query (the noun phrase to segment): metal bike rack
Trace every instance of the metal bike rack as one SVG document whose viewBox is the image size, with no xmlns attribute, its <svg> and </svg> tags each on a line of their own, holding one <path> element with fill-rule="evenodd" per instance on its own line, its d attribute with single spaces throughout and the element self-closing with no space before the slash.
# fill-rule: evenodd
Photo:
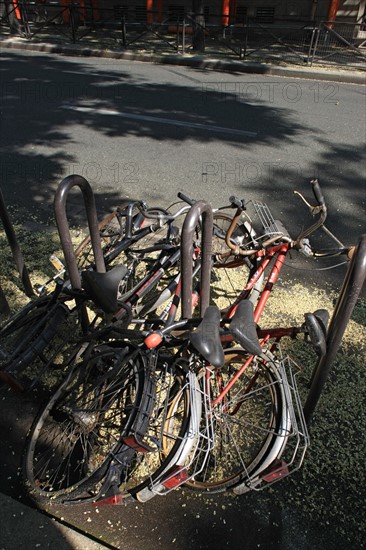
<svg viewBox="0 0 366 550">
<path fill-rule="evenodd" d="M 35 294 L 34 293 L 27 269 L 23 257 L 20 247 L 17 240 L 13 226 L 8 213 L 1 189 L 0 190 L 0 216 L 13 256 L 16 265 L 22 281 L 26 295 L 30 297 Z M 0 312 L 5 313 L 9 313 L 9 306 L 4 293 L 0 285 Z"/>
<path fill-rule="evenodd" d="M 202 241 L 201 252 L 202 260 L 200 284 L 201 282 L 200 299 L 200 314 L 202 317 L 209 304 L 210 294 L 211 260 L 213 223 L 213 215 L 211 206 L 204 201 L 199 201 L 194 203 L 187 215 L 184 222 L 182 232 L 181 257 L 182 289 L 182 318 L 187 319 L 192 318 L 192 299 L 193 283 L 192 266 L 193 248 L 194 232 L 198 224 L 200 217 L 202 220 Z"/>
<path fill-rule="evenodd" d="M 329 374 L 331 367 L 341 343 L 342 338 L 366 278 L 366 233 L 361 237 L 353 255 L 346 274 L 329 326 L 326 343 L 327 349 L 325 356 L 321 357 L 314 369 L 310 388 L 304 408 L 304 415 L 306 423 L 309 426 L 315 409 Z"/>
<path fill-rule="evenodd" d="M 89 183 L 84 177 L 77 175 L 72 175 L 63 179 L 59 185 L 54 198 L 54 209 L 56 222 L 69 276 L 73 289 L 81 289 L 81 279 L 77 264 L 74 248 L 72 243 L 66 211 L 66 202 L 69 191 L 75 186 L 79 187 L 83 195 L 84 202 L 92 245 L 96 270 L 98 272 L 106 272 L 102 249 L 95 204 L 94 194 Z"/>
</svg>

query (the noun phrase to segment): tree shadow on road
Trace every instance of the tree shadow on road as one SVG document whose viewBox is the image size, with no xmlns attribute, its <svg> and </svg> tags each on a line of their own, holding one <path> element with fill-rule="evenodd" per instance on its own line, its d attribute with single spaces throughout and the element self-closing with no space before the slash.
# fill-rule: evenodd
<svg viewBox="0 0 366 550">
<path fill-rule="evenodd" d="M 98 149 L 97 134 L 113 138 L 129 137 L 148 138 L 159 142 L 168 141 L 178 144 L 186 140 L 202 143 L 218 142 L 229 143 L 240 151 L 246 151 L 258 144 L 274 145 L 290 141 L 305 129 L 293 121 L 287 110 L 259 104 L 255 106 L 238 100 L 236 92 L 223 94 L 195 79 L 195 85 L 164 83 L 152 84 L 142 78 L 134 78 L 126 71 L 110 71 L 73 60 L 48 56 L 28 56 L 18 53 L 2 52 L 1 91 L 3 106 L 1 139 L 2 151 L 0 159 L 1 171 L 1 184 L 7 201 L 46 212 L 52 203 L 55 188 L 63 177 L 74 172 L 76 158 L 72 152 L 76 143 L 81 149 L 80 134 L 75 132 L 76 127 L 92 130 L 96 135 L 94 162 L 89 164 L 83 175 L 97 182 L 96 189 L 97 202 L 115 204 L 121 191 L 121 179 L 133 187 L 134 166 L 122 161 L 124 150 L 116 154 L 116 164 L 103 167 L 103 152 Z M 99 193 L 100 183 L 107 184 L 108 192 Z"/>
</svg>

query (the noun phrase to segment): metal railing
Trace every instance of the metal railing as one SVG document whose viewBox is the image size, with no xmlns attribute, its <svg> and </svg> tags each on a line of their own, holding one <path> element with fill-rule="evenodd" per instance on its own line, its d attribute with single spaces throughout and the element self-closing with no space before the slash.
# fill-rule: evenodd
<svg viewBox="0 0 366 550">
<path fill-rule="evenodd" d="M 197 201 L 190 209 L 183 223 L 181 243 L 181 261 L 182 283 L 182 318 L 187 319 L 192 317 L 193 270 L 192 266 L 194 233 L 199 225 L 201 228 L 201 235 L 202 239 L 201 246 L 200 296 L 200 315 L 203 316 L 209 304 L 210 298 L 211 265 L 212 245 L 213 223 L 213 214 L 211 206 L 206 201 Z"/>
<path fill-rule="evenodd" d="M 327 334 L 326 345 L 327 353 L 320 358 L 314 369 L 310 389 L 304 407 L 304 414 L 307 425 L 310 425 L 314 411 L 321 395 L 338 350 L 341 344 L 343 335 L 346 329 L 366 279 L 366 234 L 361 236 L 350 263 L 332 316 Z"/>
<path fill-rule="evenodd" d="M 351 65 L 363 63 L 366 65 L 366 49 L 361 48 L 366 41 L 366 33 L 363 29 L 364 25 L 357 23 L 333 22 L 321 22 L 316 31 L 316 35 L 310 53 L 310 64 L 319 63 L 345 65 Z M 361 38 L 364 33 L 364 39 Z"/>
<path fill-rule="evenodd" d="M 76 2 L 62 7 L 57 0 L 50 0 L 41 4 L 35 1 L 19 0 L 0 0 L 0 27 L 29 40 L 36 39 L 70 43 L 91 43 L 97 48 L 109 48 L 113 50 L 128 50 L 173 51 L 182 55 L 189 53 L 194 49 L 193 37 L 198 28 L 202 32 L 206 52 L 210 55 L 215 54 L 221 57 L 234 57 L 240 60 L 286 62 L 297 64 L 310 64 L 353 65 L 365 69 L 366 53 L 362 46 L 366 44 L 365 24 L 336 22 L 309 23 L 275 19 L 263 24 L 254 18 L 225 16 L 221 13 L 213 14 L 203 24 L 196 21 L 195 14 L 177 10 L 163 12 L 142 10 L 137 6 L 116 6 L 112 8 L 88 8 Z"/>
<path fill-rule="evenodd" d="M 94 257 L 97 272 L 106 272 L 101 243 L 101 239 L 98 227 L 98 222 L 93 191 L 89 183 L 84 177 L 77 175 L 72 175 L 64 178 L 59 185 L 56 191 L 54 201 L 54 213 L 66 264 L 69 276 L 73 289 L 82 289 L 81 280 L 74 248 L 71 237 L 66 208 L 67 199 L 70 191 L 73 187 L 78 187 L 82 193 L 87 218 Z"/>
<path fill-rule="evenodd" d="M 3 196 L 1 189 L 0 190 L 0 217 L 8 242 L 11 249 L 14 261 L 19 273 L 26 294 L 29 298 L 34 295 L 33 289 L 20 247 L 17 240 L 16 236 Z M 10 308 L 5 294 L 0 284 L 0 313 L 9 313 Z"/>
</svg>

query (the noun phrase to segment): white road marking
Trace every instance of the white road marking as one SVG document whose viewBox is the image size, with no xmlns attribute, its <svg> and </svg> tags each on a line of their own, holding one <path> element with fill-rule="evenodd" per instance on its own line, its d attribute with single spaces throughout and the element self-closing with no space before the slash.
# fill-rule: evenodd
<svg viewBox="0 0 366 550">
<path fill-rule="evenodd" d="M 253 138 L 257 137 L 257 133 L 248 131 L 212 125 L 165 118 L 156 116 L 144 115 L 136 114 L 108 109 L 87 107 L 67 105 L 64 105 L 63 108 L 74 111 L 96 115 L 116 116 L 119 117 L 133 120 L 149 122 L 160 124 L 165 124 L 175 126 L 191 128 L 212 132 L 237 135 L 245 137 Z"/>
</svg>

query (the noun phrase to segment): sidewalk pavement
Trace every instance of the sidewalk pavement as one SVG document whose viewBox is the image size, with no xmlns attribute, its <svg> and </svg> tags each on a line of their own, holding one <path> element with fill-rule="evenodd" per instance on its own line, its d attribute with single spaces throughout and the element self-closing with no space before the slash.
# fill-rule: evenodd
<svg viewBox="0 0 366 550">
<path fill-rule="evenodd" d="M 21 50 L 75 56 L 99 57 L 135 61 L 184 66 L 207 70 L 223 71 L 239 73 L 262 74 L 273 76 L 280 76 L 292 78 L 313 79 L 318 80 L 366 85 L 366 67 L 358 69 L 353 68 L 349 69 L 345 68 L 340 69 L 326 66 L 299 66 L 291 64 L 282 65 L 258 62 L 253 62 L 231 59 L 222 59 L 213 52 L 209 52 L 202 55 L 188 54 L 174 54 L 167 52 L 145 52 L 117 50 L 105 48 L 103 44 L 99 45 L 95 42 L 90 45 L 80 43 L 72 44 L 53 40 L 52 36 L 44 37 L 42 41 L 38 40 L 28 40 L 24 38 L 0 34 L 0 49 Z"/>
<path fill-rule="evenodd" d="M 19 502 L 10 497 L 0 493 L 0 550 L 45 549 L 70 550 L 103 550 L 111 547 L 105 545 L 97 542 L 75 530 L 46 515 Z"/>
</svg>

